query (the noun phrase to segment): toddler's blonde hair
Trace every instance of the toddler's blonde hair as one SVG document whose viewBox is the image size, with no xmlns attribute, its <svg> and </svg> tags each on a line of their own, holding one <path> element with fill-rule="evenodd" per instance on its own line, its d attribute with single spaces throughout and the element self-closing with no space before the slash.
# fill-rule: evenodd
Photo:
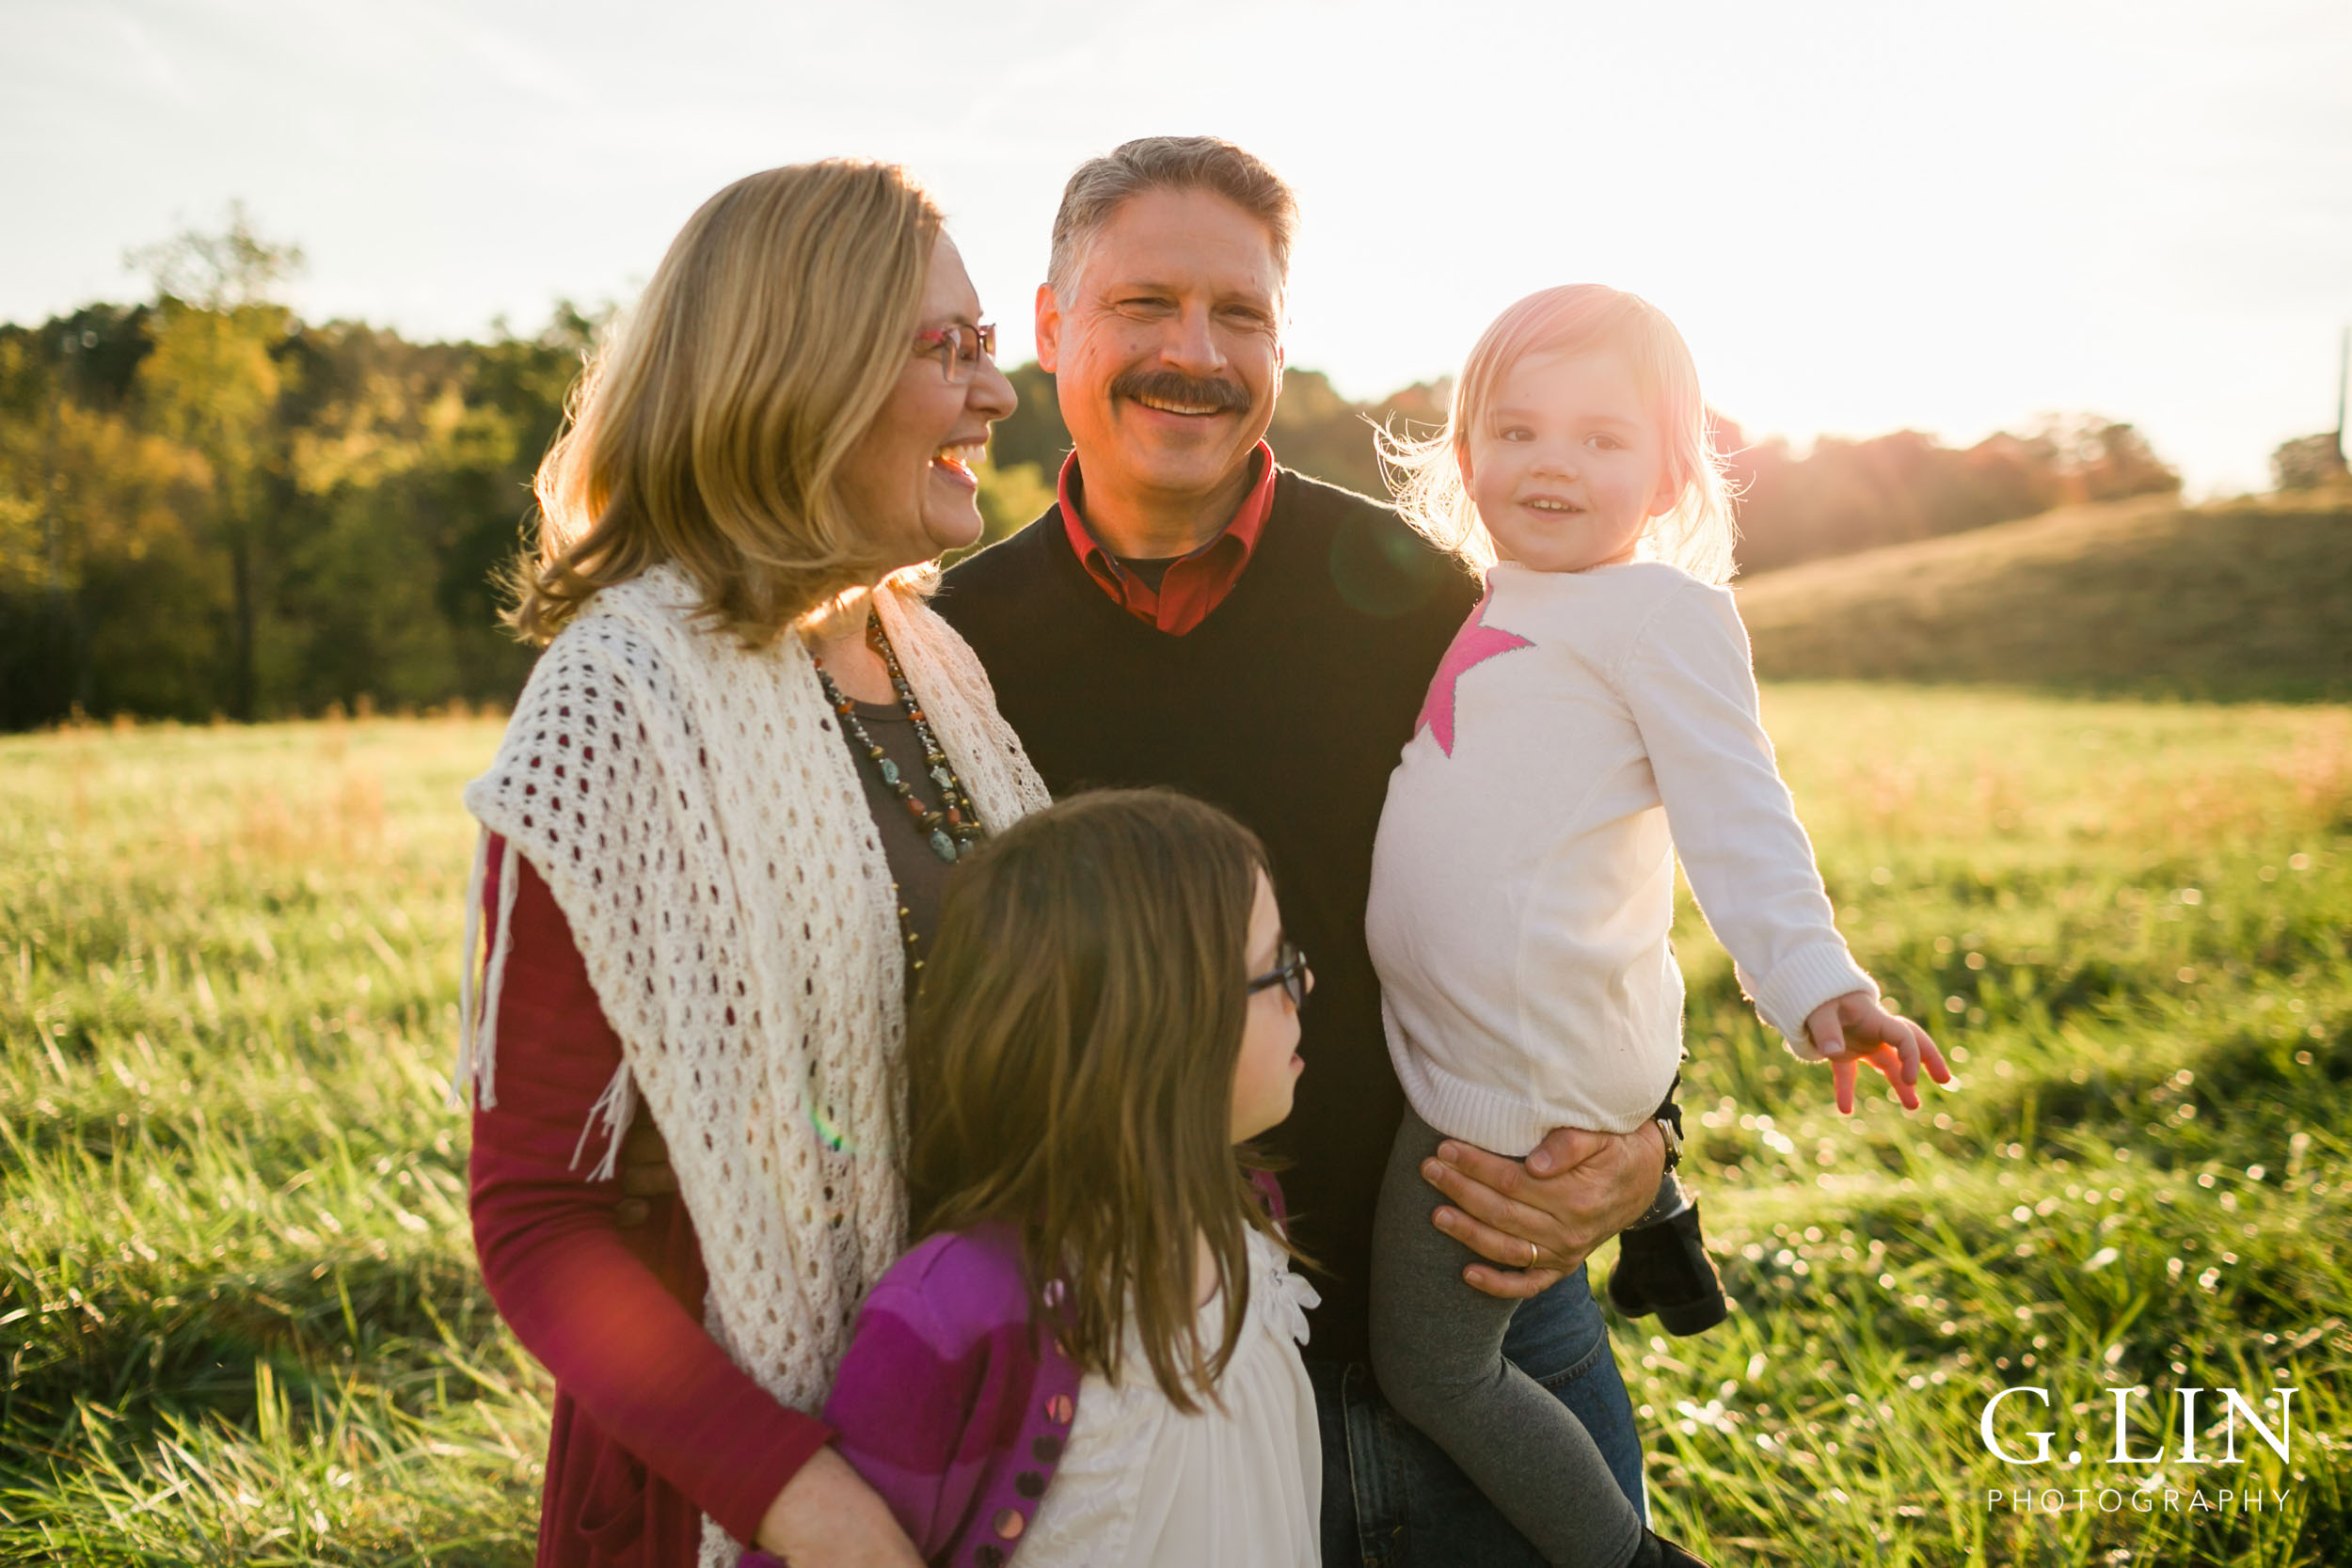
<svg viewBox="0 0 2352 1568">
<path fill-rule="evenodd" d="M 1637 295 L 1602 285 L 1575 283 L 1539 291 L 1508 307 L 1481 335 L 1462 367 L 1445 428 L 1423 439 L 1383 428 L 1375 436 L 1382 470 L 1407 522 L 1440 547 L 1481 572 L 1497 560 L 1496 547 L 1462 482 L 1456 454 L 1485 418 L 1497 388 L 1513 366 L 1531 354 L 1614 350 L 1624 355 L 1665 441 L 1668 483 L 1679 496 L 1673 509 L 1650 521 L 1637 547 L 1638 558 L 1669 562 L 1709 583 L 1721 584 L 1734 576 L 1737 530 L 1721 454 L 1715 447 L 1693 360 L 1678 330 L 1663 313 Z"/>
</svg>

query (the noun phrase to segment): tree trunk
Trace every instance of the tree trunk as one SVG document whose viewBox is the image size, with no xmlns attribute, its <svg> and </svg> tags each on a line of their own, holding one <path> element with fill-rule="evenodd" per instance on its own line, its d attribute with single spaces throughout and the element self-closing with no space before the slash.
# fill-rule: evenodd
<svg viewBox="0 0 2352 1568">
<path fill-rule="evenodd" d="M 254 720 L 258 679 L 256 664 L 256 598 L 253 581 L 253 548 L 246 526 L 232 525 L 230 531 L 232 610 L 230 717 L 243 723 Z"/>
</svg>

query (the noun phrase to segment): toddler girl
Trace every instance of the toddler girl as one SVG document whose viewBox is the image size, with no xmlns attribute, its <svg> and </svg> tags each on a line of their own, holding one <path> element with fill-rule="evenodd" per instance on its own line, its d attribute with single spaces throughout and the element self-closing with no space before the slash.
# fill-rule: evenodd
<svg viewBox="0 0 2352 1568">
<path fill-rule="evenodd" d="M 1263 850 L 1248 831 L 1216 809 L 1168 791 L 1112 791 L 1078 797 L 1008 828 L 950 881 L 908 1038 L 910 1223 L 918 1241 L 866 1301 L 826 1411 L 846 1458 L 883 1495 L 926 1560 L 955 1564 L 1133 1568 L 1290 1568 L 1317 1561 L 1321 1461 L 1313 1397 L 1298 1352 L 1314 1291 L 1289 1269 L 1271 1178 L 1253 1176 L 1244 1142 L 1287 1117 L 1300 1063 L 1298 1010 L 1311 983 L 1304 958 L 1283 935 Z"/>
<path fill-rule="evenodd" d="M 1881 1008 L 1875 986 L 1849 955 L 1762 728 L 1744 632 L 1732 603 L 1731 515 L 1688 348 L 1665 316 L 1630 293 L 1585 284 L 1543 291 L 1509 308 L 1478 341 L 1461 374 L 1448 430 L 1426 443 L 1388 443 L 1409 518 L 1486 574 L 1486 594 L 1446 654 L 1391 784 L 1375 849 L 1368 927 L 1392 1058 L 1409 1101 L 1385 1177 L 1370 1280 L 1374 1365 L 1390 1402 L 1442 1446 L 1551 1563 L 1691 1562 L 1650 1534 L 1576 1416 L 1500 1354 L 1514 1304 L 1477 1292 L 1461 1278 L 1469 1249 L 1432 1227 L 1422 1167 L 1449 1137 L 1522 1158 L 1557 1126 L 1627 1132 L 1668 1117 L 1679 1057 L 1682 982 L 1669 945 L 1676 854 L 1757 1009 L 1803 1059 L 1833 1061 L 1838 1108 L 1849 1113 L 1858 1063 L 1880 1067 L 1913 1108 L 1918 1068 L 1949 1078 L 1924 1030 Z M 1720 1288 L 1671 1166 L 1656 1205 L 1624 1242 L 1613 1294 L 1633 1311 L 1662 1305 L 1678 1333 L 1721 1320 Z"/>
</svg>

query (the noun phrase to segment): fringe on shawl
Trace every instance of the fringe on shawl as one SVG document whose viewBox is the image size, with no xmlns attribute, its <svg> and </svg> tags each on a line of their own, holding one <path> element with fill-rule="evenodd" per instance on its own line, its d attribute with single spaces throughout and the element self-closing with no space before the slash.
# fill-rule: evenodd
<svg viewBox="0 0 2352 1568">
<path fill-rule="evenodd" d="M 451 1099 L 461 1103 L 469 1087 L 478 1108 L 495 1108 L 494 1070 L 496 1019 L 502 993 L 503 972 L 511 937 L 511 920 L 518 879 L 511 874 L 515 855 L 511 847 L 500 842 L 499 906 L 491 937 L 491 950 L 483 967 L 482 1000 L 478 1017 L 475 1002 L 475 967 L 482 942 L 482 907 L 489 866 L 491 832 L 481 829 L 467 884 L 459 981 L 460 1028 L 456 1060 L 450 1089 Z"/>
<path fill-rule="evenodd" d="M 483 966 L 482 1001 L 477 1019 L 474 995 L 474 966 L 482 942 L 482 907 L 489 870 L 491 832 L 485 826 L 480 832 L 468 882 L 460 981 L 460 1038 L 449 1098 L 461 1104 L 466 1088 L 471 1088 L 475 1104 L 483 1109 L 495 1108 L 496 1030 L 511 942 L 511 925 L 520 879 L 517 852 L 502 839 L 499 841 L 498 904 L 488 955 Z M 601 1120 L 606 1139 L 605 1154 L 587 1178 L 597 1182 L 615 1178 L 621 1135 L 633 1117 L 637 1102 L 633 1079 L 625 1061 L 593 1105 L 575 1147 L 569 1167 L 576 1170 Z"/>
<path fill-rule="evenodd" d="M 571 1167 L 576 1169 L 600 1118 L 605 1125 L 606 1153 L 586 1178 L 594 1182 L 615 1179 L 622 1134 L 635 1116 L 636 1097 L 632 1074 L 625 1059 L 589 1112 L 571 1159 Z"/>
<path fill-rule="evenodd" d="M 923 614 L 922 594 L 894 581 L 893 591 L 877 594 L 877 606 L 907 662 L 922 666 L 922 685 L 934 721 L 974 787 L 992 829 L 1049 803 L 1051 797 L 1010 730 L 996 713 L 992 685 L 966 644 L 945 623 Z M 471 965 L 476 955 L 487 839 L 486 828 L 469 892 L 459 1081 L 473 1083 L 479 1104 L 491 1105 L 496 1004 L 487 997 L 477 1028 L 471 998 Z M 619 1134 L 630 1120 L 639 1092 L 625 1064 L 596 1101 L 573 1154 L 576 1166 L 600 1121 L 610 1135 L 604 1159 L 590 1176 L 608 1180 L 616 1170 Z M 697 1558 L 703 1568 L 732 1568 L 743 1548 L 706 1515 Z M 485 990 L 502 974 L 513 877 L 501 876 L 501 908 L 485 974 Z M 651 590 L 660 590 L 673 573 L 657 567 L 635 592 L 609 591 L 608 613 Z M 720 1327 L 720 1295 L 715 1289 L 705 1304 L 706 1323 L 723 1345 L 730 1342 Z M 669 582 L 670 596 L 687 605 L 691 595 Z M 509 842 L 502 865 L 511 864 L 518 852 Z"/>
</svg>

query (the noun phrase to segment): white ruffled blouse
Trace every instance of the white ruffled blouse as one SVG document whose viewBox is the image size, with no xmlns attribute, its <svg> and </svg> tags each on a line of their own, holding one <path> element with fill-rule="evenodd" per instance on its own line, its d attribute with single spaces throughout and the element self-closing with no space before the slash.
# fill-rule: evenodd
<svg viewBox="0 0 2352 1568">
<path fill-rule="evenodd" d="M 1240 1340 L 1217 1387 L 1224 1409 L 1205 1402 L 1190 1417 L 1178 1413 L 1159 1388 L 1137 1345 L 1131 1341 L 1124 1375 L 1116 1386 L 1090 1373 L 1083 1380 L 1069 1444 L 1015 1559 L 1018 1568 L 1297 1568 L 1318 1564 L 1321 1453 L 1314 1398 L 1297 1348 L 1308 1340 L 1306 1311 L 1320 1300 L 1273 1241 L 1252 1228 L 1247 1237 L 1252 1286 Z M 1212 1345 L 1222 1336 L 1222 1291 L 1201 1307 L 1201 1333 Z"/>
</svg>

